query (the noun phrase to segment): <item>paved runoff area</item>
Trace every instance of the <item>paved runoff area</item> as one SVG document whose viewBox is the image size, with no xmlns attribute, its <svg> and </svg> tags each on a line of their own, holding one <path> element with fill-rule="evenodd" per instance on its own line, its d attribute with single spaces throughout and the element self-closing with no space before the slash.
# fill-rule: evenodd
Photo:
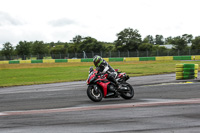
<svg viewBox="0 0 200 133">
<path fill-rule="evenodd" d="M 177 133 L 200 132 L 200 83 L 198 79 L 190 80 L 175 80 L 175 74 L 165 74 L 163 75 L 132 77 L 128 81 L 133 87 L 135 91 L 135 95 L 133 99 L 129 100 L 125 100 L 121 98 L 105 99 L 97 103 L 90 101 L 86 94 L 87 85 L 85 81 L 81 81 L 61 83 L 26 86 L 21 86 L 0 88 L 0 133 L 47 133 L 61 133 L 65 132 L 76 133 L 92 133 L 96 132 L 101 133 L 114 133 L 118 132 L 127 133 L 137 132 L 141 133 Z"/>
</svg>

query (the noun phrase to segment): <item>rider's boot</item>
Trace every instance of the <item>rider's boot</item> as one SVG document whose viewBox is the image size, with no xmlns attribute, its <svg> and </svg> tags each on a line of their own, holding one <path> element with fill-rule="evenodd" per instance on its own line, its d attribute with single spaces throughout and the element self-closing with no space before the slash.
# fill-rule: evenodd
<svg viewBox="0 0 200 133">
<path fill-rule="evenodd" d="M 110 77 L 110 79 L 114 84 L 115 82 L 116 90 L 120 89 L 119 88 L 119 84 L 120 85 L 116 80 L 114 77 Z"/>
</svg>

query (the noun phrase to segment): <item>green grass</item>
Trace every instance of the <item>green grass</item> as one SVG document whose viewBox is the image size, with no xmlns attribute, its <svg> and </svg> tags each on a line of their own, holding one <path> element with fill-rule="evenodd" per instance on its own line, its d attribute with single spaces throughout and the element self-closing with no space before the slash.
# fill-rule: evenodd
<svg viewBox="0 0 200 133">
<path fill-rule="evenodd" d="M 93 65 L 92 63 L 57 63 L 47 64 L 44 63 L 40 64 L 12 64 L 0 65 L 0 87 L 10 86 L 23 85 L 41 84 L 48 83 L 65 82 L 69 81 L 73 81 L 86 80 L 87 79 L 89 67 Z M 183 61 L 141 61 L 139 62 L 111 62 L 110 65 L 114 67 L 112 68 L 117 68 L 121 70 L 119 71 L 125 72 L 130 76 L 136 76 L 151 75 L 158 74 L 171 73 L 175 72 L 175 65 L 178 63 L 191 63 L 200 64 L 200 62 L 198 61 L 189 61 L 191 62 Z"/>
<path fill-rule="evenodd" d="M 67 81 L 84 80 L 87 76 L 88 67 L 52 67 L 48 68 L 34 68 L 16 69 L 9 69 L 1 70 L 0 73 L 1 75 L 5 75 L 0 77 L 0 86 L 4 86 L 23 85 L 38 84 L 47 83 L 62 82 Z"/>
<path fill-rule="evenodd" d="M 136 64 L 116 65 L 116 68 L 121 68 L 119 69 L 125 72 L 131 76 L 140 76 L 149 75 L 162 74 L 175 72 L 175 66 L 177 63 L 181 63 L 178 61 L 166 61 L 168 62 L 160 61 L 148 61 L 144 62 Z M 196 62 L 195 62 L 195 63 L 199 64 Z M 184 62 L 187 63 L 189 62 Z"/>
</svg>

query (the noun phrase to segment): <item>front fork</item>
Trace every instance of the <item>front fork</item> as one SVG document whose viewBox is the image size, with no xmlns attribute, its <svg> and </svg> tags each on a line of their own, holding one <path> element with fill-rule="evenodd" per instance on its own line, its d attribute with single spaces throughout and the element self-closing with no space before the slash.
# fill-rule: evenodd
<svg viewBox="0 0 200 133">
<path fill-rule="evenodd" d="M 97 85 L 93 85 L 95 93 L 98 93 L 98 89 Z"/>
</svg>

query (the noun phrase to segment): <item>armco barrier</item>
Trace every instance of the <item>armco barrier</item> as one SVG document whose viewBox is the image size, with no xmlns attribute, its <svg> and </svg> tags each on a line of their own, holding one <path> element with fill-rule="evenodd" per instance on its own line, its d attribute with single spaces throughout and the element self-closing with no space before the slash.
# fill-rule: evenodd
<svg viewBox="0 0 200 133">
<path fill-rule="evenodd" d="M 68 62 L 68 59 L 55 59 L 55 63 L 59 63 Z"/>
<path fill-rule="evenodd" d="M 173 56 L 165 56 L 161 57 L 156 57 L 156 61 L 168 61 L 173 60 Z"/>
<path fill-rule="evenodd" d="M 68 59 L 68 62 L 81 62 L 81 59 Z"/>
<path fill-rule="evenodd" d="M 9 64 L 9 61 L 0 61 L 0 64 Z"/>
<path fill-rule="evenodd" d="M 157 59 L 154 57 L 139 57 L 139 61 L 155 61 Z"/>
<path fill-rule="evenodd" d="M 18 60 L 11 60 L 10 59 L 9 64 L 19 64 L 21 62 Z"/>
<path fill-rule="evenodd" d="M 43 60 L 43 63 L 55 63 L 55 59 L 45 59 L 47 60 Z"/>
<path fill-rule="evenodd" d="M 31 63 L 43 63 L 43 60 L 31 60 Z"/>
<path fill-rule="evenodd" d="M 193 59 L 191 60 L 200 60 L 200 56 L 199 55 L 195 55 L 194 57 L 194 54 L 191 58 Z"/>
<path fill-rule="evenodd" d="M 129 61 L 163 61 L 180 60 L 200 60 L 200 55 L 196 55 L 192 56 L 166 56 L 150 57 L 132 57 L 116 58 L 102 58 L 108 62 L 112 62 Z M 0 64 L 17 64 L 21 63 L 19 64 L 30 63 L 59 63 L 66 62 L 64 63 L 69 62 L 91 62 L 94 60 L 91 58 L 88 58 L 84 59 L 51 59 L 35 60 L 16 60 L 4 61 L 0 61 Z"/>
<path fill-rule="evenodd" d="M 92 58 L 89 58 L 85 59 L 81 59 L 81 62 L 93 62 L 93 59 Z"/>
<path fill-rule="evenodd" d="M 139 57 L 127 57 L 129 58 L 124 58 L 124 61 L 139 61 Z"/>
<path fill-rule="evenodd" d="M 20 64 L 30 64 L 31 62 L 31 60 L 20 60 Z"/>
<path fill-rule="evenodd" d="M 173 56 L 173 60 L 191 60 L 192 59 L 191 56 Z"/>
<path fill-rule="evenodd" d="M 102 58 L 107 62 L 109 62 L 109 58 Z"/>
<path fill-rule="evenodd" d="M 198 69 L 199 65 L 197 64 L 176 64 L 176 79 L 193 79 L 198 77 Z"/>
<path fill-rule="evenodd" d="M 123 61 L 123 58 L 109 58 L 109 62 L 114 62 Z"/>
</svg>

